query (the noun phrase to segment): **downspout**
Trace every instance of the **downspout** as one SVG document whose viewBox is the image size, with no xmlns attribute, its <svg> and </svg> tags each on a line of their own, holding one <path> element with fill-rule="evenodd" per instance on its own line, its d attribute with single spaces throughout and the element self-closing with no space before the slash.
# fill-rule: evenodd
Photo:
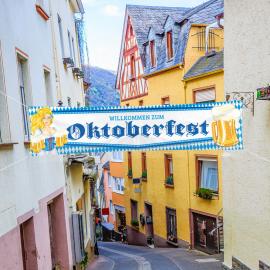
<svg viewBox="0 0 270 270">
<path fill-rule="evenodd" d="M 190 165 L 189 156 L 189 152 L 187 149 L 186 151 L 187 165 L 187 169 L 188 187 L 188 200 L 189 218 L 190 236 L 190 240 L 189 249 L 192 249 L 192 237 L 193 233 L 192 229 L 193 227 L 191 223 L 191 211 L 190 213 L 191 205 L 191 186 L 190 180 L 191 182 L 190 175 Z M 187 83 L 183 80 L 185 96 L 185 104 L 187 104 Z"/>
</svg>

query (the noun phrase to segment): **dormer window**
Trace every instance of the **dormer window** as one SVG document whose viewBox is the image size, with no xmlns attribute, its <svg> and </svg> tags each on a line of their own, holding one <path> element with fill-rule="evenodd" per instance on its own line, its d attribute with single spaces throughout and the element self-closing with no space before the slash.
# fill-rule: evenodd
<svg viewBox="0 0 270 270">
<path fill-rule="evenodd" d="M 152 40 L 150 42 L 150 48 L 149 46 L 150 50 L 150 57 L 151 67 L 155 67 L 156 66 L 156 62 L 155 47 L 155 42 L 156 41 Z"/>
<path fill-rule="evenodd" d="M 173 57 L 173 46 L 172 31 L 168 31 L 166 34 L 167 52 L 167 60 L 171 60 Z"/>
</svg>

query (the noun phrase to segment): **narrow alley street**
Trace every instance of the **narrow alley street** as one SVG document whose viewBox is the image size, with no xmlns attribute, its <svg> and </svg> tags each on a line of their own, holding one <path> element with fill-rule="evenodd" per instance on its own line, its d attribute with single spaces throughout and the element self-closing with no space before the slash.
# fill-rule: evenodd
<svg viewBox="0 0 270 270">
<path fill-rule="evenodd" d="M 92 270 L 96 269 L 103 270 L 152 270 L 191 270 L 217 270 L 221 269 L 221 265 L 222 259 L 221 255 L 208 255 L 194 250 L 190 251 L 186 249 L 178 248 L 160 248 L 152 249 L 145 247 L 134 246 L 108 242 L 99 242 L 99 246 L 100 256 L 94 259 L 93 263 L 86 270 Z"/>
</svg>

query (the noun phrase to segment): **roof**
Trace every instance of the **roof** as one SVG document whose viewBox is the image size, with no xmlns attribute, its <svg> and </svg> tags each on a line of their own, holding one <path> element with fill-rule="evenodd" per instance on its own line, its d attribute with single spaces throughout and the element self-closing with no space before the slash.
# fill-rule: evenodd
<svg viewBox="0 0 270 270">
<path fill-rule="evenodd" d="M 193 23 L 194 24 L 210 24 L 216 21 L 215 16 L 223 11 L 224 7 L 224 0 L 210 0 L 200 5 L 193 8 L 175 7 L 146 6 L 140 5 L 127 5 L 126 8 L 125 20 L 123 30 L 121 47 L 117 73 L 116 86 L 120 79 L 120 72 L 123 61 L 123 56 L 124 40 L 128 16 L 130 16 L 131 21 L 136 37 L 136 39 L 144 68 L 144 75 L 147 75 L 184 63 L 184 57 L 190 30 Z M 173 45 L 174 49 L 174 56 L 171 61 L 167 61 L 166 50 L 166 42 L 165 35 L 156 35 L 163 33 L 167 29 L 164 29 L 166 20 L 170 16 L 174 23 L 168 26 L 173 29 L 174 43 Z M 151 27 L 154 31 L 158 42 L 157 51 L 156 49 L 157 62 L 156 67 L 152 68 L 150 62 L 149 50 L 144 46 L 149 46 L 148 42 L 148 34 Z"/>
<path fill-rule="evenodd" d="M 184 76 L 184 80 L 186 80 L 212 72 L 216 71 L 221 70 L 224 68 L 224 55 L 223 51 L 219 51 L 221 52 L 215 52 L 209 53 L 209 54 L 198 59 L 198 60 L 187 72 Z"/>
<path fill-rule="evenodd" d="M 189 8 L 177 7 L 167 7 L 155 6 L 133 5 L 127 5 L 126 7 L 128 16 L 130 16 L 133 28 L 135 32 L 138 45 L 140 48 L 147 40 L 147 36 L 150 26 L 158 33 L 163 32 L 163 25 L 166 19 L 169 15 L 176 19 L 177 18 L 179 19 L 184 16 L 185 13 L 190 10 Z"/>
<path fill-rule="evenodd" d="M 160 43 L 160 45 L 156 53 L 157 59 L 157 63 L 156 67 L 152 68 L 150 64 L 150 58 L 148 50 L 146 50 L 146 66 L 144 72 L 145 76 L 146 75 L 174 66 L 184 63 L 184 57 L 190 29 L 193 24 L 210 24 L 216 21 L 215 15 L 223 9 L 224 5 L 223 0 L 210 0 L 203 4 L 189 10 L 185 12 L 179 21 L 180 25 L 173 25 L 174 41 L 174 57 L 172 61 L 167 61 L 166 50 L 166 45 L 165 34 Z M 170 16 L 173 18 L 175 16 Z"/>
<path fill-rule="evenodd" d="M 104 169 L 110 170 L 110 161 L 108 161 L 104 163 L 102 167 Z"/>
</svg>

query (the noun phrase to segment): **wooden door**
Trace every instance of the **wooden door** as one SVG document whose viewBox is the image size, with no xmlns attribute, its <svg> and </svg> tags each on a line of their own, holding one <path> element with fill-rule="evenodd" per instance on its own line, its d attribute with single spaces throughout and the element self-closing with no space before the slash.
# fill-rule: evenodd
<svg viewBox="0 0 270 270">
<path fill-rule="evenodd" d="M 216 218 L 211 217 L 199 214 L 197 214 L 193 213 L 194 233 L 194 247 L 210 254 L 218 253 L 218 236 L 216 228 Z"/>
</svg>

